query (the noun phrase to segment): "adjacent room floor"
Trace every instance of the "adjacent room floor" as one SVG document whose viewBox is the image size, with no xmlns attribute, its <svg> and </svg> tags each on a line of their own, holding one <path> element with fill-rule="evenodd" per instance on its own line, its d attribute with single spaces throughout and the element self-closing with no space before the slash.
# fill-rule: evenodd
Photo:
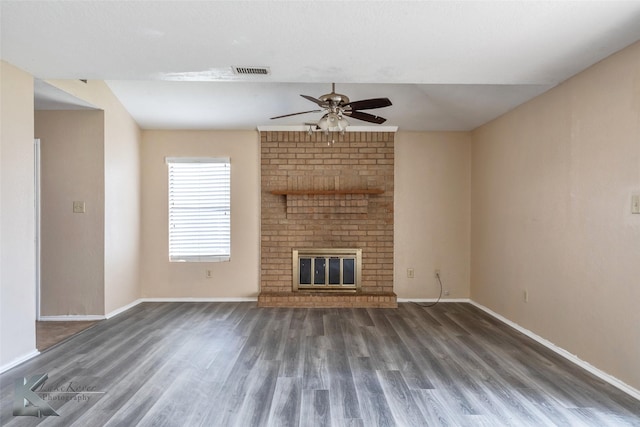
<svg viewBox="0 0 640 427">
<path fill-rule="evenodd" d="M 143 303 L 116 317 L 103 321 L 0 376 L 0 425 L 153 426 L 157 425 L 186 426 L 439 426 L 640 426 L 640 402 L 625 394 L 467 303 L 442 303 L 429 308 L 405 302 L 396 309 L 313 309 L 257 308 L 255 303 L 193 303 Z M 35 393 L 59 415 L 39 418 L 12 415 L 16 381 L 38 374 L 48 374 L 48 379 Z"/>
<path fill-rule="evenodd" d="M 39 351 L 43 351 L 94 325 L 98 321 L 36 321 L 36 347 Z"/>
</svg>

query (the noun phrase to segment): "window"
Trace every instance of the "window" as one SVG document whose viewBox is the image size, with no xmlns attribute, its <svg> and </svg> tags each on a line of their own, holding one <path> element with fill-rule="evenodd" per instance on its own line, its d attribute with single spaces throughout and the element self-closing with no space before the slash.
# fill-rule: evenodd
<svg viewBox="0 0 640 427">
<path fill-rule="evenodd" d="M 230 158 L 167 158 L 168 169 L 169 207 L 169 261 L 196 262 L 205 262 L 226 261 L 230 260 Z"/>
</svg>

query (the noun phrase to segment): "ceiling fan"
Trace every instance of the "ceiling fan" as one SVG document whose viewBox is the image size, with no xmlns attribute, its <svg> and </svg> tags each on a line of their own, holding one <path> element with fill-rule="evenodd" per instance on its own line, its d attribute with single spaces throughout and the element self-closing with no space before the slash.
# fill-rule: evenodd
<svg viewBox="0 0 640 427">
<path fill-rule="evenodd" d="M 365 110 L 387 107 L 392 105 L 391 101 L 387 98 L 374 98 L 351 102 L 347 96 L 335 92 L 335 83 L 332 83 L 332 89 L 331 93 L 323 95 L 318 98 L 306 95 L 300 95 L 304 98 L 318 105 L 321 109 L 312 110 L 272 117 L 271 119 L 277 119 L 297 115 L 318 112 L 325 112 L 324 116 L 317 122 L 316 128 L 326 131 L 331 130 L 338 130 L 343 132 L 349 124 L 345 117 L 350 117 L 356 119 L 372 123 L 381 124 L 385 122 L 386 118 L 360 111 Z"/>
</svg>

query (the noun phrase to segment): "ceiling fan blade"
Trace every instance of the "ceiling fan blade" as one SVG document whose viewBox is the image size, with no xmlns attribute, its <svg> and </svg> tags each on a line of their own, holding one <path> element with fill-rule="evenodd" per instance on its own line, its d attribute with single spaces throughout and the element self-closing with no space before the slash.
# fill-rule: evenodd
<svg viewBox="0 0 640 427">
<path fill-rule="evenodd" d="M 343 108 L 350 108 L 353 110 L 363 110 L 381 108 L 393 105 L 388 98 L 372 98 L 374 99 L 369 99 L 351 102 L 343 105 Z"/>
<path fill-rule="evenodd" d="M 348 110 L 343 112 L 343 114 L 350 117 L 360 120 L 378 124 L 383 124 L 386 120 L 385 118 L 362 112 L 358 111 Z"/>
<path fill-rule="evenodd" d="M 277 119 L 297 115 L 311 113 L 320 112 L 323 110 L 309 110 L 311 111 L 307 111 L 289 114 L 277 116 L 269 119 Z"/>
<path fill-rule="evenodd" d="M 324 108 L 329 104 L 311 96 L 305 95 L 299 95 L 306 99 L 317 104 L 319 106 Z"/>
</svg>

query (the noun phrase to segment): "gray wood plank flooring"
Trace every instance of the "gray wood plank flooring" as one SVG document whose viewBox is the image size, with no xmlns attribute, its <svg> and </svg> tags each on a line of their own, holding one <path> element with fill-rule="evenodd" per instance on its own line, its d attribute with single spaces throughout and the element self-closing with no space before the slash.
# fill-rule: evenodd
<svg viewBox="0 0 640 427">
<path fill-rule="evenodd" d="M 338 309 L 256 308 L 255 303 L 144 303 L 116 317 L 100 323 L 0 376 L 0 426 L 435 426 L 640 426 L 640 402 L 625 394 L 467 303 L 442 303 L 430 308 L 404 302 L 398 309 Z M 38 394 L 59 413 L 58 417 L 13 416 L 15 380 L 46 372 L 49 378 Z"/>
</svg>

